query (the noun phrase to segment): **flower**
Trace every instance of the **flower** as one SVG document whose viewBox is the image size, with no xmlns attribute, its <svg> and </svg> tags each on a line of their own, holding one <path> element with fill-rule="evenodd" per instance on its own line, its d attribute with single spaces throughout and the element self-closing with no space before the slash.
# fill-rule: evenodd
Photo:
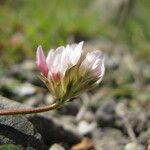
<svg viewBox="0 0 150 150">
<path fill-rule="evenodd" d="M 83 49 L 82 50 L 83 44 L 83 42 L 81 42 L 78 44 L 67 45 L 66 47 L 62 46 L 58 47 L 56 50 L 52 49 L 51 49 L 48 54 L 46 58 L 40 45 L 37 49 L 36 60 L 36 62 L 38 67 L 41 72 L 41 78 L 51 93 L 55 96 L 57 100 L 61 101 L 65 101 L 80 94 L 82 91 L 86 90 L 91 87 L 100 82 L 104 74 L 105 69 L 104 64 L 104 58 L 102 52 L 98 50 L 88 53 L 85 56 Z"/>
<path fill-rule="evenodd" d="M 105 71 L 104 62 L 104 56 L 103 56 L 101 51 L 97 50 L 89 53 L 88 52 L 85 58 L 81 64 L 80 67 L 80 72 L 92 72 L 90 73 L 94 75 L 92 76 L 98 77 L 100 80 L 97 81 L 101 81 L 101 80 L 103 76 Z"/>
<path fill-rule="evenodd" d="M 46 59 L 41 46 L 40 45 L 37 49 L 37 61 L 36 61 L 38 66 L 40 70 L 44 76 L 50 78 L 54 80 L 61 79 L 63 78 L 67 69 L 73 67 L 71 66 L 75 66 L 80 58 L 82 51 L 83 42 L 81 42 L 78 44 L 67 45 L 66 48 L 62 46 L 57 48 L 55 51 L 53 49 L 49 51 L 48 55 Z"/>
</svg>

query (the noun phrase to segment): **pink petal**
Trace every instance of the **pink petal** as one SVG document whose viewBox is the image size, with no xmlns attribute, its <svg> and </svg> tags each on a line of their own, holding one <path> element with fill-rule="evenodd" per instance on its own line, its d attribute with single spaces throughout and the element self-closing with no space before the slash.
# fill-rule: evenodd
<svg viewBox="0 0 150 150">
<path fill-rule="evenodd" d="M 37 49 L 36 56 L 36 61 L 37 65 L 44 76 L 47 77 L 48 72 L 48 68 L 47 67 L 45 55 L 44 56 L 43 50 L 41 46 L 40 45 Z"/>
</svg>

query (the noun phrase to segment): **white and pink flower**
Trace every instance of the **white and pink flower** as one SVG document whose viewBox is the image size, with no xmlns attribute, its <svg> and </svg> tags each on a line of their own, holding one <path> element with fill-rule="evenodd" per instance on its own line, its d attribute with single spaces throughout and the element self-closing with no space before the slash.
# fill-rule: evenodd
<svg viewBox="0 0 150 150">
<path fill-rule="evenodd" d="M 37 49 L 37 57 L 36 62 L 40 70 L 44 76 L 50 79 L 55 80 L 62 79 L 64 77 L 67 70 L 68 69 L 76 65 L 78 62 L 81 56 L 82 50 L 83 42 L 81 42 L 78 44 L 67 45 L 66 47 L 63 46 L 59 47 L 54 51 L 53 49 L 49 51 L 47 58 L 45 58 L 45 56 L 43 52 L 42 48 L 40 45 Z"/>
<path fill-rule="evenodd" d="M 105 69 L 104 64 L 104 58 L 101 52 L 102 51 L 97 50 L 86 54 L 84 58 L 83 46 L 83 42 L 81 42 L 78 44 L 67 45 L 66 47 L 62 46 L 57 48 L 56 50 L 52 49 L 51 49 L 46 58 L 45 56 L 41 46 L 40 45 L 37 49 L 36 60 L 37 65 L 40 70 L 42 74 L 43 79 L 45 83 L 51 92 L 59 99 L 68 99 L 74 96 L 79 95 L 77 94 L 81 92 L 78 89 L 82 91 L 82 88 L 85 89 L 89 88 L 89 84 L 93 84 L 91 86 L 101 80 L 104 74 Z M 71 92 L 67 91 L 71 89 Z M 80 84 L 79 88 L 75 88 L 79 86 Z M 77 89 L 74 91 L 72 90 Z"/>
</svg>

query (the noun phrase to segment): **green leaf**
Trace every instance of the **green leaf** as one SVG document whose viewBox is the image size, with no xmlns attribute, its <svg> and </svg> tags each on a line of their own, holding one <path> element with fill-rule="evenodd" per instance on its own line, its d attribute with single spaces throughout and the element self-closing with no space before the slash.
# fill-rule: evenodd
<svg viewBox="0 0 150 150">
<path fill-rule="evenodd" d="M 0 150 L 18 150 L 20 149 L 16 146 L 12 144 L 6 144 L 8 145 L 4 145 L 0 146 Z"/>
</svg>

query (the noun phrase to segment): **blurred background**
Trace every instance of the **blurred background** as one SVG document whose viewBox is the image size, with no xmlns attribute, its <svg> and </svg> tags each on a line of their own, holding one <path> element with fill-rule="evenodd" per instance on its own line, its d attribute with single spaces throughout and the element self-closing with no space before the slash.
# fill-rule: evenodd
<svg viewBox="0 0 150 150">
<path fill-rule="evenodd" d="M 52 1 L 44 0 L 14 0 L 16 1 L 8 0 L 1 0 L 0 3 L 0 75 L 2 76 L 9 72 L 12 67 L 12 65 L 22 63 L 26 60 L 35 60 L 35 53 L 38 45 L 42 45 L 45 51 L 47 51 L 51 48 L 70 43 L 82 41 L 85 41 L 87 49 L 91 50 L 100 49 L 106 53 L 106 74 L 104 79 L 107 83 L 104 86 L 116 86 L 119 88 L 124 88 L 130 92 L 135 92 L 139 89 L 138 94 L 143 95 L 141 99 L 145 100 L 145 101 L 149 99 L 149 92 L 145 94 L 147 87 L 149 90 L 149 81 L 150 69 L 148 64 L 150 55 L 150 22 L 149 17 L 150 9 L 150 3 L 146 0 L 141 1 L 139 0 L 96 0 L 92 1 L 88 0 L 60 0 L 50 0 Z M 135 85 L 136 90 L 130 88 L 134 87 L 129 85 Z M 138 96 L 138 100 L 142 96 Z"/>
<path fill-rule="evenodd" d="M 42 83 L 37 78 L 37 70 L 34 62 L 36 49 L 38 45 L 42 45 L 46 53 L 51 48 L 76 42 L 85 41 L 85 49 L 90 50 L 100 49 L 105 53 L 106 72 L 102 83 L 96 88 L 88 93 L 92 102 L 88 107 L 91 111 L 91 113 L 99 113 L 98 111 L 103 104 L 110 101 L 117 104 L 124 101 L 129 109 L 134 110 L 138 110 L 135 116 L 139 116 L 139 110 L 144 112 L 145 114 L 149 114 L 150 102 L 150 48 L 150 1 L 146 0 L 64 0 L 0 0 L 0 95 L 33 106 L 37 106 L 49 103 L 51 95 L 44 89 L 39 87 Z M 65 107 L 60 110 L 61 114 L 66 114 L 77 115 L 80 105 L 76 101 L 74 105 L 74 112 L 71 114 L 69 107 L 73 108 L 72 105 Z M 140 131 L 135 131 L 138 137 L 144 129 L 146 124 Z M 149 120 L 145 119 L 145 123 L 149 123 Z M 41 94 L 46 92 L 46 96 Z M 42 97 L 44 101 L 39 101 Z"/>
</svg>

